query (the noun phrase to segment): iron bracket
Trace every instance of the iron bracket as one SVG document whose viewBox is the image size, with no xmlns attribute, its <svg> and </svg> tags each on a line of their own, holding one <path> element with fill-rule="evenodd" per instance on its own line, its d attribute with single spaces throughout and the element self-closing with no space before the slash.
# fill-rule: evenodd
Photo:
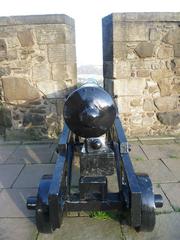
<svg viewBox="0 0 180 240">
<path fill-rule="evenodd" d="M 124 142 L 120 143 L 120 153 L 123 154 L 127 153 L 131 151 L 131 145 L 127 142 Z"/>
</svg>

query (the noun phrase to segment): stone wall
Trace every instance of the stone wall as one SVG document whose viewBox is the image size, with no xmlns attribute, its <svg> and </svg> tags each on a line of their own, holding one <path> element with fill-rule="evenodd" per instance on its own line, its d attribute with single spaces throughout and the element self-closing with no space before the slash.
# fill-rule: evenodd
<svg viewBox="0 0 180 240">
<path fill-rule="evenodd" d="M 103 19 L 103 60 L 104 82 L 105 88 L 113 95 L 117 95 L 117 102 L 121 118 L 127 134 L 131 136 L 164 135 L 175 135 L 180 134 L 180 43 L 180 13 L 116 13 L 108 16 Z"/>
<path fill-rule="evenodd" d="M 65 15 L 43 15 L 39 16 L 0 17 L 0 133 L 10 139 L 15 138 L 29 138 L 34 139 L 50 137 L 56 137 L 62 126 L 62 108 L 65 95 L 75 86 L 77 77 L 76 65 L 75 42 L 75 33 L 74 20 Z"/>
</svg>

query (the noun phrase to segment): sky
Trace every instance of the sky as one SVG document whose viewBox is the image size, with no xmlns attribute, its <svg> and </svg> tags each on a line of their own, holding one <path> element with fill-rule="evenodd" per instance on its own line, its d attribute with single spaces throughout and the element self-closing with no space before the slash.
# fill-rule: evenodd
<svg viewBox="0 0 180 240">
<path fill-rule="evenodd" d="M 0 16 L 25 15 L 48 14 L 66 14 L 75 19 L 76 35 L 76 44 L 77 62 L 78 66 L 81 65 L 93 64 L 98 65 L 102 65 L 102 18 L 114 12 L 173 12 L 180 11 L 180 0 L 27 0 L 1 0 Z"/>
</svg>

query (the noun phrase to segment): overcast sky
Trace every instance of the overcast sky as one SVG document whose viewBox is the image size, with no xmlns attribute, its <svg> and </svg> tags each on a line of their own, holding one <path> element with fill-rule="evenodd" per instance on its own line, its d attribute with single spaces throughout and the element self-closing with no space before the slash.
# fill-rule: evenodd
<svg viewBox="0 0 180 240">
<path fill-rule="evenodd" d="M 91 64 L 102 65 L 102 34 L 101 21 L 102 17 L 106 16 L 113 12 L 149 12 L 153 11 L 158 12 L 168 11 L 166 12 L 180 11 L 180 0 L 27 0 L 1 0 L 0 12 L 0 16 L 20 15 L 51 14 L 60 14 L 64 13 L 74 18 L 76 27 L 76 38 L 77 60 L 78 65 L 87 64 Z"/>
</svg>

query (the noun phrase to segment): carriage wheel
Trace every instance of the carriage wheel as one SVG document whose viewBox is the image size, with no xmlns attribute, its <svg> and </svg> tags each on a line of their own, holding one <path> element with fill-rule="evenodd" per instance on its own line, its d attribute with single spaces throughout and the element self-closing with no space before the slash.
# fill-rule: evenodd
<svg viewBox="0 0 180 240">
<path fill-rule="evenodd" d="M 44 233 L 51 233 L 52 231 L 51 225 L 49 220 L 49 216 L 48 199 L 48 194 L 52 178 L 52 175 L 45 175 L 41 178 L 38 190 L 37 198 L 36 213 L 36 225 L 39 232 Z"/>
<path fill-rule="evenodd" d="M 135 229 L 138 231 L 148 231 L 148 232 L 153 230 L 155 225 L 155 206 L 156 208 L 155 200 L 155 196 L 153 192 L 151 180 L 147 174 L 137 174 L 137 177 L 140 188 L 142 195 L 141 217 L 141 225 Z M 161 200 L 162 202 L 162 197 Z"/>
</svg>

